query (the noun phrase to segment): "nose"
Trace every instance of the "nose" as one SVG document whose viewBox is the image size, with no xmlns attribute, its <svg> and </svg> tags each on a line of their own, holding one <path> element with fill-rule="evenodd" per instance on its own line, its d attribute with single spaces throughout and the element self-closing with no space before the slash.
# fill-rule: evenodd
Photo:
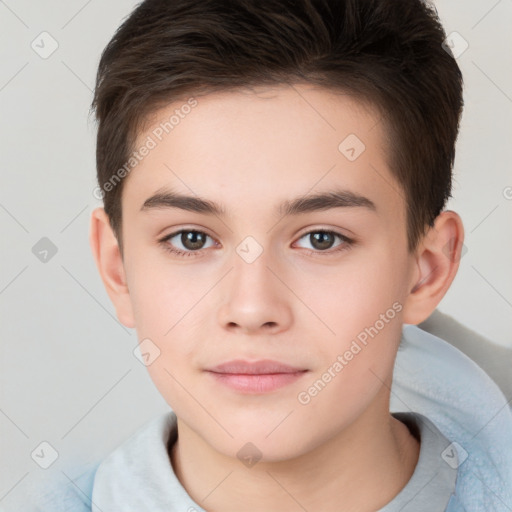
<svg viewBox="0 0 512 512">
<path fill-rule="evenodd" d="M 248 334 L 276 334 L 289 328 L 293 320 L 292 301 L 293 295 L 282 282 L 287 280 L 284 275 L 275 277 L 280 274 L 278 265 L 272 264 L 264 251 L 255 261 L 248 263 L 236 255 L 233 259 L 234 267 L 225 279 L 221 291 L 222 302 L 218 310 L 218 318 L 221 325 L 226 331 Z"/>
</svg>

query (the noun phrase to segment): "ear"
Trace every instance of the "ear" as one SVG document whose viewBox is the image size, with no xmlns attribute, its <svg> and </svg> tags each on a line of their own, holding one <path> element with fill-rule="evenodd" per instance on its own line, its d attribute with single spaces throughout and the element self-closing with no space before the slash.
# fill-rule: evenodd
<svg viewBox="0 0 512 512">
<path fill-rule="evenodd" d="M 425 235 L 421 241 L 415 254 L 416 265 L 410 285 L 410 291 L 404 304 L 403 323 L 416 325 L 427 319 L 437 306 L 448 290 L 457 272 L 462 252 L 464 236 L 464 229 L 461 219 L 458 214 L 452 211 L 443 211 L 436 219 L 434 225 Z"/>
<path fill-rule="evenodd" d="M 97 267 L 107 292 L 116 310 L 117 317 L 121 323 L 127 327 L 131 328 L 135 327 L 134 316 L 125 274 L 124 263 L 121 256 L 118 242 L 111 227 L 107 214 L 102 207 L 94 209 L 91 216 L 89 241 Z"/>
</svg>

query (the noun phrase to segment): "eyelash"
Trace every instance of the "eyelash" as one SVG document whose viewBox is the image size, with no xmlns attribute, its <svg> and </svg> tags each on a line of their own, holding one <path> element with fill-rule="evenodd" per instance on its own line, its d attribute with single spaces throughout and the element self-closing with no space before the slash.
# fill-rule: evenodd
<svg viewBox="0 0 512 512">
<path fill-rule="evenodd" d="M 316 229 L 307 232 L 301 235 L 298 240 L 299 240 L 313 233 L 324 233 L 331 234 L 341 239 L 343 243 L 337 246 L 333 249 L 329 249 L 324 251 L 316 250 L 304 249 L 308 255 L 319 256 L 317 255 L 327 256 L 340 253 L 350 248 L 354 243 L 354 241 L 336 231 L 324 229 Z M 169 240 L 182 233 L 192 232 L 199 233 L 211 238 L 207 233 L 193 229 L 182 229 L 165 236 L 159 242 L 167 252 L 186 257 L 195 257 L 200 256 L 203 249 L 184 251 L 175 248 L 168 243 Z"/>
</svg>

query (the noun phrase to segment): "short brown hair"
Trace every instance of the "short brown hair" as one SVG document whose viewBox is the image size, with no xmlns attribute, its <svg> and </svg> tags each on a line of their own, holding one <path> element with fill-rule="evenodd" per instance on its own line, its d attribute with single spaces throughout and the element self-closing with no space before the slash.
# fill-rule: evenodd
<svg viewBox="0 0 512 512">
<path fill-rule="evenodd" d="M 92 107 L 98 122 L 97 145 L 97 176 L 107 214 L 122 251 L 122 220 L 121 199 L 123 179 L 115 186 L 104 186 L 127 161 L 143 123 L 158 108 L 188 96 L 257 86 L 307 83 L 346 93 L 371 103 L 383 114 L 390 170 L 402 187 L 407 208 L 408 249 L 413 252 L 427 227 L 432 225 L 451 195 L 452 173 L 459 122 L 463 104 L 461 72 L 444 41 L 446 36 L 434 8 L 419 0 L 144 0 L 125 20 L 103 52 L 99 65 Z"/>
</svg>

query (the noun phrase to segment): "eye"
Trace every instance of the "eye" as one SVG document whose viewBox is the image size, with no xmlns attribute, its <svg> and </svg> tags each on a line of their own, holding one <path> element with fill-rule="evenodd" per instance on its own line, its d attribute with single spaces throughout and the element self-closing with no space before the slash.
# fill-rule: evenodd
<svg viewBox="0 0 512 512">
<path fill-rule="evenodd" d="M 340 233 L 330 230 L 317 229 L 304 234 L 299 240 L 305 239 L 315 250 L 310 252 L 316 253 L 321 252 L 326 252 L 334 247 L 334 249 L 329 251 L 328 254 L 333 254 L 331 253 L 347 249 L 352 245 L 353 241 Z M 335 246 L 336 237 L 340 242 Z"/>
<path fill-rule="evenodd" d="M 203 232 L 196 230 L 180 230 L 165 237 L 159 241 L 166 250 L 180 255 L 191 256 L 195 256 L 195 253 L 203 249 L 213 246 L 213 242 L 210 246 L 205 245 L 207 239 L 209 238 L 213 241 L 210 236 Z"/>
<path fill-rule="evenodd" d="M 215 241 L 207 234 L 199 230 L 183 229 L 165 236 L 159 242 L 166 251 L 182 256 L 201 256 L 202 250 L 216 245 Z M 315 255 L 325 253 L 326 256 L 346 250 L 353 245 L 353 240 L 335 231 L 322 229 L 316 229 L 303 234 L 298 240 L 304 239 L 310 243 L 314 250 L 307 250 L 308 253 Z M 211 243 L 207 245 L 207 239 L 211 239 Z M 336 239 L 340 242 L 335 245 Z"/>
</svg>

